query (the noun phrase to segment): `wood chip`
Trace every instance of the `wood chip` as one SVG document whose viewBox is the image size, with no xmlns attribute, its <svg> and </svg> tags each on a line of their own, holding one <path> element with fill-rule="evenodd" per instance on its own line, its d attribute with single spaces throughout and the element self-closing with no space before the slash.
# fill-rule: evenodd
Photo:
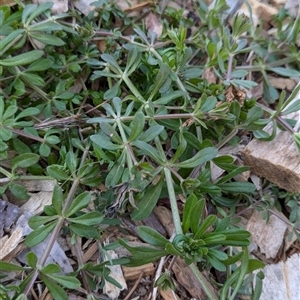
<svg viewBox="0 0 300 300">
<path fill-rule="evenodd" d="M 248 222 L 247 226 L 247 230 L 251 233 L 251 237 L 252 243 L 254 243 L 267 258 L 275 258 L 282 245 L 287 228 L 287 224 L 280 219 L 276 216 L 271 213 L 269 221 L 266 225 L 266 220 L 263 220 L 260 213 L 258 211 L 254 210 L 252 215 Z M 276 212 L 279 214 L 281 212 Z"/>
<path fill-rule="evenodd" d="M 135 267 L 130 267 L 122 266 L 122 268 L 124 276 L 125 279 L 130 281 L 138 279 L 139 276 L 141 272 L 143 272 L 145 277 L 148 276 L 152 276 L 155 270 L 153 263 L 149 263 L 144 265 Z"/>
<path fill-rule="evenodd" d="M 189 292 L 191 296 L 197 299 L 207 299 L 206 295 L 201 288 L 200 283 L 192 272 L 191 270 L 182 259 L 178 258 L 177 258 L 172 268 L 178 282 Z M 213 287 L 211 287 L 211 290 L 213 290 Z"/>
<path fill-rule="evenodd" d="M 266 266 L 263 270 L 265 277 L 263 281 L 263 286 L 262 293 L 259 300 L 266 300 L 275 299 L 282 300 L 280 299 L 295 300 L 299 300 L 300 290 L 300 284 L 299 286 L 300 278 L 300 258 L 299 254 L 295 254 L 285 262 L 279 262 L 281 263 Z"/>
</svg>

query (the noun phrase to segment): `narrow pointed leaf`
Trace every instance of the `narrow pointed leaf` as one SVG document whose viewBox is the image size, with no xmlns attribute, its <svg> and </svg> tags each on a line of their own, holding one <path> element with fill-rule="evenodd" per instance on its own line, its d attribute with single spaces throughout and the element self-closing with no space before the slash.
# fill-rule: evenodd
<svg viewBox="0 0 300 300">
<path fill-rule="evenodd" d="M 159 183 L 154 186 L 152 186 L 152 185 L 148 187 L 140 202 L 138 202 L 137 207 L 131 214 L 131 218 L 135 220 L 142 220 L 149 216 L 155 206 L 156 205 L 161 193 L 164 181 L 161 179 Z"/>
<path fill-rule="evenodd" d="M 52 280 L 48 278 L 49 277 L 41 273 L 41 278 L 47 287 L 53 299 L 66 300 L 68 300 L 68 296 L 64 289 L 57 284 Z"/>
<path fill-rule="evenodd" d="M 12 160 L 12 165 L 13 169 L 20 168 L 27 168 L 38 162 L 40 158 L 40 156 L 34 153 L 25 153 L 19 155 Z"/>
<path fill-rule="evenodd" d="M 7 58 L 0 60 L 0 65 L 9 67 L 18 66 L 29 64 L 37 60 L 42 57 L 43 53 L 43 51 L 39 50 L 33 50 L 13 57 Z"/>
<path fill-rule="evenodd" d="M 40 243 L 47 238 L 47 237 L 54 228 L 55 227 L 57 222 L 53 222 L 44 226 L 42 226 L 38 228 L 33 231 L 26 237 L 25 242 L 26 245 L 31 248 L 31 247 L 35 246 Z"/>
<path fill-rule="evenodd" d="M 76 197 L 71 204 L 65 215 L 68 217 L 72 216 L 75 213 L 83 208 L 87 207 L 91 199 L 91 194 L 87 192 L 83 192 Z"/>
<path fill-rule="evenodd" d="M 208 147 L 200 151 L 193 157 L 185 161 L 178 163 L 172 164 L 173 167 L 178 168 L 193 168 L 202 164 L 212 159 L 216 156 L 218 152 L 216 148 L 212 147 Z"/>
<path fill-rule="evenodd" d="M 80 281 L 76 278 L 71 276 L 54 274 L 47 274 L 47 276 L 55 281 L 66 288 L 71 289 L 78 289 L 80 286 Z"/>
<path fill-rule="evenodd" d="M 153 246 L 162 247 L 160 248 L 165 248 L 166 245 L 169 241 L 163 236 L 155 230 L 153 228 L 146 226 L 139 226 L 137 230 L 139 235 L 144 241 Z"/>
<path fill-rule="evenodd" d="M 81 216 L 73 218 L 68 218 L 68 221 L 72 223 L 74 223 L 86 225 L 97 225 L 101 223 L 103 219 L 103 214 L 97 211 L 93 211 L 95 212 L 86 213 Z"/>
<path fill-rule="evenodd" d="M 186 201 L 185 206 L 184 204 L 182 223 L 183 234 L 187 233 L 191 226 L 191 217 L 193 208 L 195 205 L 197 201 L 197 197 L 193 194 L 191 194 Z"/>
<path fill-rule="evenodd" d="M 213 225 L 216 219 L 216 216 L 214 215 L 210 215 L 204 219 L 194 236 L 195 239 L 199 239 L 208 228 L 212 225 Z"/>
<path fill-rule="evenodd" d="M 129 142 L 135 140 L 142 132 L 144 128 L 145 121 L 145 117 L 143 113 L 141 112 L 137 112 L 134 117 L 133 121 L 131 123 L 131 132 L 129 138 L 128 136 L 128 140 Z"/>
</svg>

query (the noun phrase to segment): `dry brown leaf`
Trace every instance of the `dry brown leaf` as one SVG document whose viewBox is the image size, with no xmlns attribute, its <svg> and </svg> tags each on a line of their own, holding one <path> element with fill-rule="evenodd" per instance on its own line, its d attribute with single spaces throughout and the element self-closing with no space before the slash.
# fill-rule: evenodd
<svg viewBox="0 0 300 300">
<path fill-rule="evenodd" d="M 205 69 L 202 75 L 202 78 L 207 80 L 206 81 L 208 82 L 208 84 L 214 83 L 214 85 L 217 81 L 217 77 L 212 68 L 207 68 L 209 69 Z"/>
<path fill-rule="evenodd" d="M 160 21 L 157 15 L 152 12 L 149 12 L 145 18 L 146 24 L 147 31 L 148 30 L 152 31 L 156 33 L 157 37 L 160 37 L 162 33 L 163 29 L 163 26 Z"/>
<path fill-rule="evenodd" d="M 268 76 L 269 81 L 272 86 L 277 89 L 291 91 L 295 88 L 296 84 L 297 83 L 293 80 L 289 78 L 285 78 L 272 76 Z"/>
</svg>

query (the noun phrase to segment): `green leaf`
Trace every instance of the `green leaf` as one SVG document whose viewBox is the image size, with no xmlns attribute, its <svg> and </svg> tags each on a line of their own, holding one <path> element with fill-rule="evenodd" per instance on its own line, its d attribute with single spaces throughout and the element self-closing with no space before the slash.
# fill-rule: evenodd
<svg viewBox="0 0 300 300">
<path fill-rule="evenodd" d="M 11 139 L 12 137 L 12 131 L 8 129 L 4 128 L 1 128 L 0 126 L 0 137 L 2 141 L 7 141 Z"/>
<path fill-rule="evenodd" d="M 187 93 L 183 91 L 175 91 L 170 94 L 166 96 L 165 96 L 153 101 L 156 104 L 165 105 L 172 101 L 173 100 L 187 95 Z"/>
<path fill-rule="evenodd" d="M 119 65 L 114 57 L 110 54 L 102 54 L 101 57 L 104 61 L 108 63 L 113 71 L 114 72 L 117 74 L 121 74 L 123 73 L 119 66 Z"/>
<path fill-rule="evenodd" d="M 63 40 L 53 35 L 36 32 L 30 32 L 28 33 L 31 38 L 36 40 L 46 45 L 61 46 L 62 46 L 66 43 Z"/>
<path fill-rule="evenodd" d="M 13 194 L 15 196 L 19 199 L 24 200 L 28 200 L 30 197 L 27 192 L 26 188 L 23 186 L 19 184 L 13 182 L 9 184 L 9 189 Z"/>
<path fill-rule="evenodd" d="M 191 231 L 195 234 L 197 231 L 200 223 L 203 216 L 203 212 L 205 204 L 205 200 L 203 199 L 199 200 L 198 200 L 194 206 L 193 206 L 190 214 L 191 222 L 190 220 L 190 225 Z"/>
<path fill-rule="evenodd" d="M 25 239 L 25 244 L 30 248 L 37 245 L 46 239 L 46 238 L 55 227 L 57 222 L 55 221 L 51 223 L 44 226 L 42 226 L 36 229 L 30 233 L 29 234 Z"/>
<path fill-rule="evenodd" d="M 177 160 L 179 160 L 186 149 L 187 145 L 187 143 L 183 136 L 182 132 L 181 131 L 179 138 L 178 144 L 179 144 L 176 150 L 176 151 L 169 162 L 171 164 L 176 163 Z"/>
<path fill-rule="evenodd" d="M 36 74 L 24 72 L 20 75 L 20 77 L 25 83 L 28 82 L 32 83 L 30 84 L 36 85 L 41 87 L 45 86 L 45 80 L 44 82 L 43 78 Z"/>
<path fill-rule="evenodd" d="M 194 236 L 194 239 L 199 239 L 210 226 L 213 225 L 216 220 L 217 217 L 214 215 L 209 215 L 209 216 L 205 218 L 196 232 Z"/>
<path fill-rule="evenodd" d="M 193 208 L 195 205 L 197 201 L 197 197 L 193 194 L 191 194 L 187 199 L 185 205 L 184 205 L 182 221 L 182 227 L 184 235 L 186 233 L 187 233 L 191 226 L 191 217 Z"/>
<path fill-rule="evenodd" d="M 76 235 L 87 238 L 99 239 L 99 234 L 100 234 L 96 228 L 94 227 L 81 224 L 77 224 L 71 223 L 69 226 L 70 230 L 74 232 Z"/>
<path fill-rule="evenodd" d="M 300 76 L 300 72 L 295 70 L 279 67 L 275 67 L 277 68 L 268 68 L 269 71 L 273 71 L 273 72 L 282 76 L 289 77 L 298 77 Z"/>
<path fill-rule="evenodd" d="M 110 140 L 105 134 L 101 133 L 100 134 L 92 135 L 90 137 L 91 140 L 102 149 L 111 150 L 118 150 L 123 148 L 124 147 L 123 145 L 119 145 L 113 144 Z"/>
<path fill-rule="evenodd" d="M 39 155 L 32 153 L 26 153 L 16 156 L 12 161 L 12 168 L 15 169 L 19 167 L 20 168 L 25 168 L 29 167 L 34 164 L 38 162 L 40 157 L 39 156 Z"/>
<path fill-rule="evenodd" d="M 219 186 L 223 192 L 238 193 L 253 193 L 256 189 L 255 185 L 251 183 L 247 182 L 230 182 L 226 183 L 218 184 L 218 188 Z"/>
<path fill-rule="evenodd" d="M 265 263 L 257 259 L 249 259 L 248 267 L 247 272 L 247 273 L 251 273 L 256 270 L 259 269 L 261 269 L 265 267 Z"/>
<path fill-rule="evenodd" d="M 47 276 L 58 283 L 66 288 L 71 289 L 78 289 L 80 286 L 81 285 L 79 280 L 76 278 L 71 276 L 63 275 L 56 275 L 50 274 L 52 275 L 47 274 Z"/>
<path fill-rule="evenodd" d="M 102 122 L 104 123 L 100 123 L 100 127 L 103 133 L 104 133 L 114 142 L 118 144 L 123 144 L 123 142 L 116 130 L 115 130 L 113 126 L 112 126 L 106 122 Z"/>
<path fill-rule="evenodd" d="M 128 54 L 126 67 L 124 73 L 128 76 L 134 72 L 138 66 L 140 62 L 141 58 L 141 56 L 140 52 L 138 52 L 136 47 L 135 47 L 131 49 Z"/>
<path fill-rule="evenodd" d="M 142 132 L 144 128 L 145 121 L 145 117 L 143 113 L 141 112 L 137 112 L 134 117 L 133 121 L 132 121 L 130 126 L 131 128 L 131 132 L 129 138 L 128 136 L 128 141 L 130 142 L 136 139 Z"/>
<path fill-rule="evenodd" d="M 11 117 L 15 114 L 18 109 L 18 107 L 14 105 L 10 105 L 5 111 L 1 119 L 4 120 L 5 120 Z"/>
<path fill-rule="evenodd" d="M 97 211 L 95 211 L 93 212 L 85 213 L 82 215 L 78 217 L 72 218 L 68 218 L 67 220 L 72 223 L 74 223 L 86 225 L 98 225 L 102 222 L 103 218 L 103 214 Z"/>
<path fill-rule="evenodd" d="M 5 51 L 3 52 L 4 49 L 8 50 L 11 42 L 15 42 L 15 43 L 21 39 L 24 34 L 24 29 L 16 29 L 18 30 L 14 30 L 8 35 L 2 39 L 1 38 L 0 49 L 0 56 L 2 56 L 5 52 Z"/>
<path fill-rule="evenodd" d="M 61 30 L 62 28 L 62 26 L 57 23 L 54 23 L 53 21 L 49 21 L 44 23 L 39 23 L 33 24 L 29 26 L 28 25 L 29 33 L 31 33 L 33 31 L 54 31 Z"/>
<path fill-rule="evenodd" d="M 169 241 L 163 236 L 155 230 L 153 228 L 146 226 L 139 226 L 137 230 L 138 233 L 141 238 L 146 242 L 151 245 L 163 248 L 165 248 L 166 245 Z"/>
<path fill-rule="evenodd" d="M 32 63 L 32 62 L 37 60 L 42 57 L 43 53 L 43 51 L 39 50 L 33 50 L 13 57 L 7 58 L 0 60 L 0 65 L 10 67 L 25 65 Z"/>
<path fill-rule="evenodd" d="M 23 17 L 22 15 L 22 22 L 26 23 L 27 25 L 33 21 L 33 19 L 45 12 L 51 9 L 53 5 L 53 3 L 45 2 L 47 3 L 43 3 L 37 6 L 35 4 L 35 8 L 33 10 L 29 10 L 31 11 L 30 15 L 27 19 L 23 20 L 24 15 Z"/>
<path fill-rule="evenodd" d="M 63 166 L 54 164 L 47 167 L 47 171 L 48 175 L 58 180 L 62 180 L 64 181 L 69 179 L 69 175 L 63 170 Z"/>
<path fill-rule="evenodd" d="M 45 275 L 54 274 L 52 273 L 57 273 L 61 272 L 61 268 L 57 265 L 53 263 L 49 263 L 48 265 L 43 268 L 42 268 L 41 272 L 45 274 Z"/>
<path fill-rule="evenodd" d="M 48 157 L 50 155 L 51 151 L 51 150 L 50 146 L 44 143 L 42 143 L 39 148 L 39 154 L 44 157 Z M 53 178 L 55 178 L 54 176 Z M 51 173 L 51 170 L 50 171 Z"/>
<path fill-rule="evenodd" d="M 211 264 L 214 268 L 222 272 L 225 272 L 226 270 L 226 266 L 221 262 L 213 257 L 209 255 L 206 255 L 205 257 Z"/>
<path fill-rule="evenodd" d="M 80 194 L 73 200 L 65 215 L 67 216 L 65 217 L 69 217 L 71 216 L 82 209 L 83 208 L 87 207 L 91 199 L 91 194 L 88 192 L 84 192 Z"/>
<path fill-rule="evenodd" d="M 161 178 L 158 184 L 154 185 L 156 186 L 151 185 L 146 189 L 145 193 L 142 197 L 141 201 L 137 203 L 137 208 L 132 212 L 131 217 L 134 220 L 142 220 L 149 216 L 155 206 L 156 205 L 161 193 L 164 181 Z"/>
<path fill-rule="evenodd" d="M 7 272 L 14 271 L 23 271 L 28 269 L 29 268 L 21 267 L 19 266 L 14 264 L 2 261 L 0 261 L 0 270 L 3 271 Z"/>
<path fill-rule="evenodd" d="M 139 140 L 143 141 L 147 143 L 151 141 L 161 133 L 164 129 L 164 127 L 160 125 L 153 125 L 144 132 L 139 136 Z"/>
<path fill-rule="evenodd" d="M 124 172 L 124 167 L 126 159 L 126 150 L 124 149 L 121 155 L 115 163 L 112 168 L 109 172 L 105 180 L 105 185 L 108 187 L 113 187 L 117 185 L 120 179 Z"/>
<path fill-rule="evenodd" d="M 158 151 L 153 147 L 146 143 L 146 142 L 138 140 L 139 141 L 134 141 L 131 143 L 132 145 L 137 147 L 141 149 L 145 154 L 149 156 L 155 161 L 158 163 L 163 165 L 164 163 L 160 157 Z"/>
<path fill-rule="evenodd" d="M 179 168 L 193 168 L 202 164 L 212 159 L 216 156 L 218 152 L 216 148 L 212 147 L 208 147 L 200 151 L 194 156 L 191 158 L 185 161 L 178 163 L 172 164 L 172 167 Z"/>
<path fill-rule="evenodd" d="M 299 99 L 295 101 L 287 107 L 281 112 L 281 115 L 286 115 L 300 110 L 300 99 Z"/>
<path fill-rule="evenodd" d="M 55 220 L 59 217 L 57 216 L 43 216 L 35 215 L 30 218 L 28 222 L 29 226 L 33 229 L 37 229 L 39 227 Z"/>
<path fill-rule="evenodd" d="M 165 64 L 163 63 L 160 64 L 160 69 L 155 80 L 154 85 L 152 88 L 151 93 L 149 97 L 149 100 L 152 100 L 153 98 L 159 90 L 165 83 L 169 78 L 169 76 L 171 72 L 170 68 Z"/>
<path fill-rule="evenodd" d="M 32 116 L 36 115 L 40 113 L 40 110 L 38 108 L 32 107 L 30 107 L 23 110 L 23 111 L 18 114 L 15 118 L 16 121 L 20 119 L 25 117 Z"/>
<path fill-rule="evenodd" d="M 70 171 L 71 174 L 75 174 L 76 169 L 77 165 L 77 158 L 74 152 L 73 151 L 69 151 L 66 155 L 66 156 L 65 160 L 69 171 Z"/>
<path fill-rule="evenodd" d="M 52 280 L 49 279 L 47 275 L 41 274 L 41 278 L 47 287 L 53 299 L 60 300 L 68 300 L 68 296 L 64 289 L 57 284 Z"/>
</svg>

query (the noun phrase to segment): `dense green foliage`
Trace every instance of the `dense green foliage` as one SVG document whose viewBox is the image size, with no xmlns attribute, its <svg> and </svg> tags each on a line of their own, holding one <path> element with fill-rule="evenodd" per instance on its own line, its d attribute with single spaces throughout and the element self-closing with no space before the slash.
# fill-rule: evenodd
<svg viewBox="0 0 300 300">
<path fill-rule="evenodd" d="M 0 268 L 4 272 L 15 271 L 23 272 L 23 280 L 19 286 L 0 286 L 3 300 L 9 291 L 15 291 L 13 299 L 26 299 L 38 276 L 48 288 L 54 299 L 67 299 L 66 289 L 77 289 L 81 284 L 88 291 L 88 299 L 98 298 L 91 293 L 95 288 L 91 279 L 94 275 L 119 285 L 109 274 L 108 264 L 123 264 L 134 266 L 157 260 L 166 255 L 182 257 L 194 271 L 209 299 L 233 299 L 237 293 L 245 290 L 252 278 L 251 272 L 264 264 L 249 257 L 248 249 L 250 234 L 240 226 L 235 215 L 237 206 L 255 207 L 256 195 L 254 183 L 236 181 L 235 177 L 249 169 L 235 165 L 231 155 L 218 155 L 218 150 L 226 144 L 236 145 L 240 142 L 241 132 L 252 133 L 258 138 L 269 140 L 274 137 L 275 131 L 270 136 L 262 129 L 269 121 L 290 130 L 291 120 L 285 120 L 283 116 L 298 109 L 299 100 L 289 107 L 299 88 L 286 98 L 284 91 L 280 96 L 268 81 L 268 71 L 284 76 L 299 76 L 299 54 L 296 44 L 299 22 L 283 27 L 282 23 L 287 16 L 284 10 L 275 18 L 278 28 L 277 35 L 267 41 L 260 33 L 262 27 L 255 28 L 245 16 L 234 16 L 231 27 L 220 17 L 225 9 L 225 1 L 218 1 L 217 7 L 210 12 L 202 2 L 195 10 L 201 24 L 189 37 L 186 31 L 192 21 L 182 17 L 182 13 L 168 9 L 161 15 L 164 28 L 159 41 L 153 32 L 145 33 L 143 24 L 137 24 L 109 0 L 94 2 L 99 16 L 90 15 L 84 17 L 76 11 L 54 16 L 50 14 L 51 3 L 37 5 L 0 6 L 0 30 L 2 36 L 0 46 L 0 162 L 9 162 L 9 167 L 0 166 L 1 180 L 0 195 L 9 191 L 19 199 L 26 200 L 30 197 L 21 182 L 27 180 L 55 179 L 57 183 L 53 191 L 52 206 L 45 206 L 43 215 L 31 217 L 29 224 L 33 230 L 26 238 L 26 245 L 30 248 L 42 242 L 50 234 L 50 240 L 43 257 L 37 258 L 31 251 L 27 256 L 28 266 L 21 267 L 1 261 Z M 120 238 L 116 246 L 122 245 L 131 252 L 132 258 L 105 261 L 97 265 L 83 264 L 72 274 L 61 274 L 61 269 L 55 264 L 44 265 L 61 228 L 76 244 L 76 236 L 100 240 L 101 235 L 110 224 L 119 225 L 123 214 L 130 215 L 132 220 L 142 220 L 149 216 L 161 198 L 169 199 L 176 231 L 173 239 L 167 239 L 150 227 L 140 226 L 137 233 L 150 247 L 132 247 Z M 242 91 L 253 88 L 257 83 L 247 79 L 250 71 L 262 75 L 265 100 L 270 104 L 276 103 L 276 110 L 266 107 L 247 97 L 228 99 L 226 92 L 230 87 Z M 210 290 L 209 285 L 196 267 L 199 263 L 219 271 L 227 271 L 227 282 L 216 287 L 219 295 Z M 293 208 L 291 222 L 298 224 L 300 220 L 299 205 L 295 197 L 289 196 L 288 205 Z M 246 290 L 252 299 L 259 299 L 262 275 L 258 272 L 255 288 Z M 174 287 L 168 271 L 161 276 L 157 284 Z M 241 62 L 250 51 L 254 51 L 253 66 L 243 66 Z M 222 176 L 212 181 L 211 168 L 214 164 L 224 171 Z M 203 74 L 207 70 L 214 73 L 218 83 L 208 83 Z M 123 19 L 123 28 L 110 29 L 115 19 Z M 178 194 L 185 201 L 182 215 L 178 206 Z M 96 45 L 100 40 L 105 46 L 105 53 L 101 53 Z M 208 202 L 215 208 L 208 216 L 205 208 Z M 269 200 L 266 193 L 264 200 L 267 208 L 275 204 Z M 86 208 L 92 201 L 96 210 L 87 212 Z M 130 37 L 123 34 L 124 29 L 132 28 Z M 299 134 L 291 132 L 299 146 Z M 103 253 L 109 249 L 109 245 L 102 248 Z M 101 183 L 106 189 L 97 190 Z"/>
</svg>

